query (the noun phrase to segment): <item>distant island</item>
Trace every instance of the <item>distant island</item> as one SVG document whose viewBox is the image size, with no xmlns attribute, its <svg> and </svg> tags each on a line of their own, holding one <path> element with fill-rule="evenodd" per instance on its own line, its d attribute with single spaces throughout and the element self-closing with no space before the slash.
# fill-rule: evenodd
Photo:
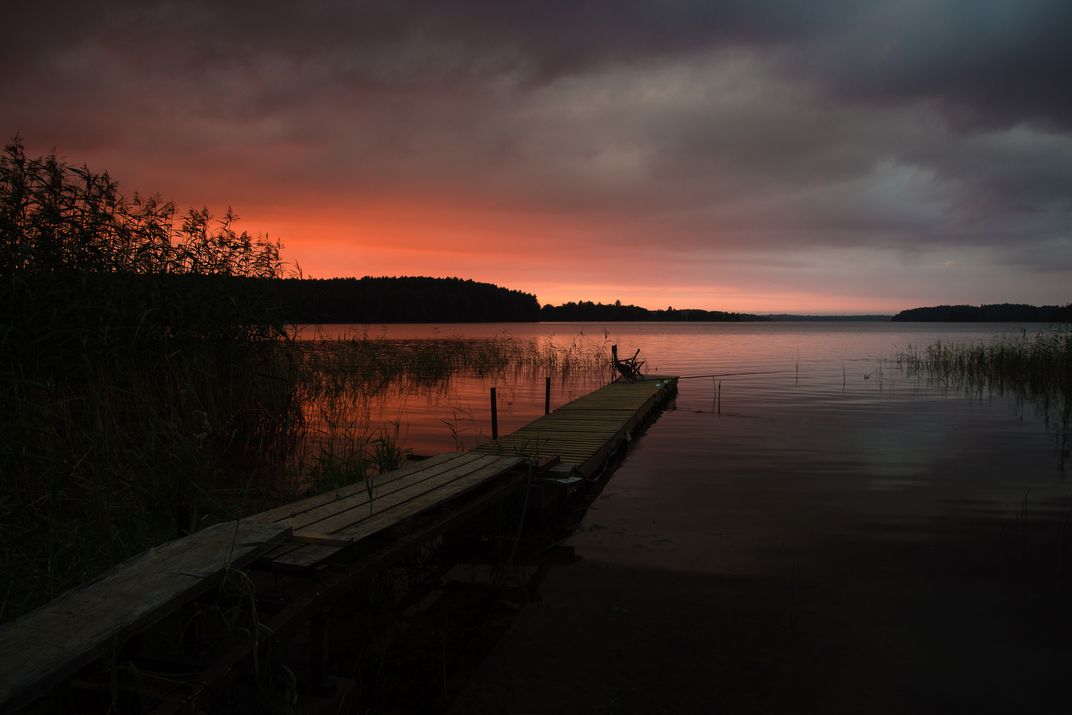
<svg viewBox="0 0 1072 715">
<path fill-rule="evenodd" d="M 406 277 L 364 277 L 359 278 L 305 279 L 292 278 L 267 280 L 235 278 L 231 280 L 258 284 L 259 291 L 269 302 L 278 305 L 285 321 L 297 323 L 530 322 L 716 321 L 720 322 L 767 321 L 771 318 L 758 315 L 696 309 L 666 309 L 652 310 L 619 302 L 608 304 L 585 301 L 540 306 L 535 295 L 490 284 L 456 278 Z"/>
<path fill-rule="evenodd" d="M 629 304 L 580 301 L 541 305 L 535 295 L 470 279 L 419 277 L 376 277 L 319 279 L 299 278 L 258 278 L 235 276 L 162 275 L 126 276 L 113 274 L 100 280 L 117 285 L 132 282 L 146 284 L 170 283 L 181 301 L 195 302 L 207 291 L 229 291 L 236 299 L 270 306 L 279 321 L 291 323 L 360 323 L 545 322 L 881 322 L 1013 322 L 1072 323 L 1072 306 L 1036 306 L 1023 304 L 947 305 L 907 309 L 896 314 L 834 315 L 757 314 L 688 308 L 651 309 Z"/>
<path fill-rule="evenodd" d="M 633 305 L 626 305 L 618 301 L 612 304 L 595 303 L 590 301 L 567 302 L 559 306 L 545 305 L 540 309 L 540 320 L 563 322 L 592 321 L 620 322 L 631 321 L 692 321 L 715 322 L 767 321 L 771 318 L 751 314 L 695 309 L 676 309 L 669 307 L 664 310 L 652 310 Z"/>
<path fill-rule="evenodd" d="M 902 311 L 892 317 L 892 321 L 907 322 L 1024 322 L 1065 323 L 1072 322 L 1072 304 L 1061 306 L 1039 306 L 1003 303 L 976 306 L 966 305 L 947 305 L 916 308 Z"/>
<path fill-rule="evenodd" d="M 255 279 L 234 277 L 228 280 L 246 283 L 271 304 L 278 306 L 283 321 L 297 323 L 347 323 L 552 322 L 626 322 L 637 321 L 694 322 L 914 322 L 1072 322 L 1072 306 L 1036 306 L 1021 304 L 966 305 L 922 307 L 904 310 L 896 314 L 832 315 L 757 314 L 687 308 L 650 309 L 620 302 L 571 301 L 558 305 L 541 305 L 535 295 L 469 279 L 420 277 L 376 277 L 319 279 L 297 278 Z M 179 279 L 198 284 L 202 279 L 190 276 Z"/>
</svg>

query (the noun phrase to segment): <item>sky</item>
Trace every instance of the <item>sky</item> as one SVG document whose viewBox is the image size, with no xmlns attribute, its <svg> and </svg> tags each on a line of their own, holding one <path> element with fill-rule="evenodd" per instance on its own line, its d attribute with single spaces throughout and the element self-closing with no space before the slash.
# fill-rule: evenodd
<svg viewBox="0 0 1072 715">
<path fill-rule="evenodd" d="M 535 293 L 542 303 L 585 300 L 751 312 L 876 313 L 924 305 L 1003 302 L 1072 303 L 1072 4 L 1066 0 L 598 0 L 309 0 L 302 2 L 15 0 L 5 3 L 5 41 L 0 46 L 0 131 L 21 138 L 33 155 L 54 149 L 68 161 L 111 173 L 125 193 L 160 194 L 184 207 L 234 208 L 244 229 L 283 240 L 285 256 L 310 277 L 385 275 L 459 276 Z"/>
</svg>

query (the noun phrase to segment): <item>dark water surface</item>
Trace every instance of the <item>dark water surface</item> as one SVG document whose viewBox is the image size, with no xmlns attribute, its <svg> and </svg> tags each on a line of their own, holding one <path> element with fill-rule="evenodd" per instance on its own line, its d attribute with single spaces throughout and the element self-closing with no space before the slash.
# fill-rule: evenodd
<svg viewBox="0 0 1072 715">
<path fill-rule="evenodd" d="M 1072 658 L 1072 496 L 1053 431 L 1031 405 L 1012 395 L 972 394 L 925 383 L 882 361 L 910 345 L 981 340 L 1022 330 L 1013 325 L 791 324 L 633 324 L 609 326 L 561 324 L 439 327 L 440 332 L 476 337 L 508 330 L 516 337 L 551 335 L 558 341 L 616 342 L 629 354 L 639 346 L 651 369 L 664 374 L 773 373 L 681 380 L 678 400 L 637 443 L 566 544 L 578 557 L 572 564 L 552 567 L 533 602 L 522 609 L 454 704 L 455 712 L 840 712 L 1064 712 L 1072 709 L 1069 675 Z M 522 423 L 542 412 L 542 381 L 512 387 L 507 419 Z M 470 384 L 456 396 L 479 423 L 487 384 Z M 390 326 L 386 337 L 417 337 L 427 326 Z M 427 416 L 423 427 L 409 427 L 424 440 L 435 433 Z"/>
</svg>

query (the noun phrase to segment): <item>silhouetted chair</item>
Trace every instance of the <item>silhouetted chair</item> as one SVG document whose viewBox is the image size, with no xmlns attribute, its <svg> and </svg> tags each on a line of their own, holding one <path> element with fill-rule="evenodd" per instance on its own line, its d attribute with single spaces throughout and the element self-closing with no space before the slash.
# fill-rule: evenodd
<svg viewBox="0 0 1072 715">
<path fill-rule="evenodd" d="M 638 361 L 639 349 L 631 357 L 623 360 L 618 358 L 617 345 L 612 345 L 611 351 L 614 366 L 624 380 L 631 382 L 639 381 L 643 379 L 640 369 L 644 365 L 644 361 Z"/>
</svg>

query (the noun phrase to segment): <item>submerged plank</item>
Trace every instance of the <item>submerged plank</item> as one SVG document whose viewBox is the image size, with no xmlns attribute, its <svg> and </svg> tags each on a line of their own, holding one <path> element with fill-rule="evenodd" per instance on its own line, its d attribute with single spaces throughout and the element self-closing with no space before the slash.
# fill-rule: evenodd
<svg viewBox="0 0 1072 715">
<path fill-rule="evenodd" d="M 73 589 L 28 614 L 0 626 L 0 710 L 24 705 L 95 659 L 118 648 L 126 638 L 162 618 L 217 583 L 229 569 L 239 568 L 271 549 L 289 534 L 289 528 L 246 522 L 226 522 L 151 549 L 111 569 L 93 581 Z"/>
</svg>

